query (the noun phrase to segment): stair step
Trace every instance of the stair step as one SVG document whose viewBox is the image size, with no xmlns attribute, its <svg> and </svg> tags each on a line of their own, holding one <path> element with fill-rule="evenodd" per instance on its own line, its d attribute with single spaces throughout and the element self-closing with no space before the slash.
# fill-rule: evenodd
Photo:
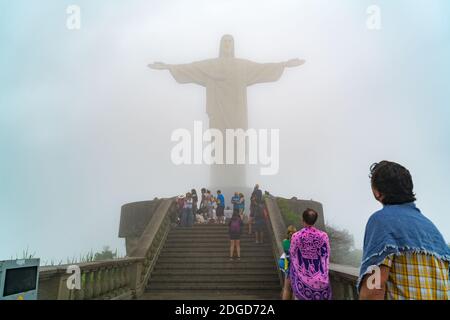
<svg viewBox="0 0 450 320">
<path fill-rule="evenodd" d="M 229 246 L 213 247 L 197 247 L 194 246 L 190 247 L 164 247 L 164 253 L 180 253 L 180 254 L 196 252 L 197 253 L 205 253 L 203 254 L 212 253 L 219 253 L 226 254 L 230 252 Z M 241 252 L 249 253 L 251 252 L 266 253 L 272 256 L 272 251 L 267 248 L 257 247 L 252 248 L 248 247 L 241 247 Z"/>
<path fill-rule="evenodd" d="M 214 274 L 222 275 L 225 276 L 229 274 L 236 275 L 277 275 L 273 268 L 255 268 L 251 269 L 247 268 L 223 268 L 213 269 L 209 268 L 201 269 L 187 268 L 185 267 L 181 269 L 157 269 L 152 273 L 152 277 L 163 276 L 184 276 L 188 277 L 193 276 L 206 276 L 211 275 L 212 270 L 214 270 Z"/>
<path fill-rule="evenodd" d="M 194 238 L 192 239 L 201 238 L 213 239 L 216 238 L 225 238 L 229 239 L 229 234 L 228 232 L 218 233 L 208 233 L 200 232 L 198 233 L 185 233 L 169 234 L 168 238 L 171 239 L 179 239 Z M 255 239 L 255 235 L 246 233 L 245 234 L 241 234 L 241 239 Z"/>
<path fill-rule="evenodd" d="M 200 248 L 229 248 L 231 243 L 227 242 L 216 242 L 206 243 L 202 242 L 198 243 L 176 242 L 166 242 L 164 249 L 175 248 L 193 248 L 191 247 Z M 272 246 L 268 244 L 259 244 L 247 242 L 241 242 L 241 248 L 258 249 L 264 249 L 272 252 Z"/>
<path fill-rule="evenodd" d="M 151 284 L 162 283 L 174 283 L 178 284 L 191 283 L 200 283 L 204 284 L 215 283 L 219 284 L 220 283 L 236 284 L 241 283 L 261 283 L 268 284 L 272 283 L 279 284 L 279 280 L 278 275 L 274 273 L 270 275 L 258 275 L 230 274 L 219 274 L 215 273 L 214 275 L 210 274 L 198 275 L 167 275 L 151 276 Z"/>
<path fill-rule="evenodd" d="M 175 229 L 203 229 L 218 228 L 218 229 L 227 227 L 227 224 L 209 223 L 201 224 L 197 224 L 197 223 L 190 227 L 181 227 L 179 226 Z"/>
<path fill-rule="evenodd" d="M 158 290 L 151 289 L 150 291 L 148 288 L 140 299 L 145 300 L 240 300 L 238 301 L 247 300 L 280 300 L 280 290 L 266 291 L 263 293 L 259 290 L 243 290 L 239 291 L 227 290 L 226 291 L 204 290 L 200 291 L 196 290 L 184 290 L 181 292 L 175 292 L 171 290 L 158 289 Z"/>
<path fill-rule="evenodd" d="M 227 224 L 226 226 L 216 227 L 211 227 L 213 228 L 208 227 L 186 228 L 177 227 L 172 229 L 170 232 L 173 233 L 197 233 L 202 232 L 209 233 L 213 233 L 228 232 L 229 228 Z M 248 231 L 249 227 L 248 223 L 243 225 L 243 230 Z M 267 226 L 265 226 L 263 231 L 267 231 Z"/>
<path fill-rule="evenodd" d="M 190 252 L 186 251 L 176 252 L 172 252 L 163 250 L 160 256 L 162 258 L 172 257 L 179 258 L 177 257 L 184 258 L 199 258 L 206 257 L 204 258 L 218 257 L 222 257 L 229 258 L 227 250 L 210 252 Z M 244 253 L 244 250 L 241 255 L 241 261 L 245 258 L 256 257 L 265 257 L 269 258 L 274 259 L 271 252 L 267 252 L 249 251 Z"/>
<path fill-rule="evenodd" d="M 197 232 L 199 233 L 190 232 L 182 233 L 182 232 L 171 234 L 170 234 L 168 238 L 201 238 L 228 238 L 229 240 L 229 232 L 227 231 L 225 232 Z M 255 239 L 255 235 L 246 233 L 245 234 L 241 234 L 241 238 L 251 238 Z"/>
<path fill-rule="evenodd" d="M 240 261 L 230 261 L 229 257 L 223 256 L 217 256 L 213 257 L 209 256 L 187 257 L 179 255 L 171 256 L 164 256 L 164 252 L 158 259 L 158 262 L 177 263 L 182 263 L 186 262 L 195 263 L 217 263 L 228 264 L 251 263 L 260 263 L 269 262 L 275 265 L 275 261 L 273 257 L 265 256 L 260 257 L 250 256 L 242 256 Z"/>
<path fill-rule="evenodd" d="M 211 270 L 240 270 L 244 269 L 251 270 L 258 270 L 262 269 L 266 270 L 271 269 L 275 270 L 275 264 L 273 260 L 268 260 L 264 261 L 260 260 L 256 261 L 242 261 L 237 262 L 231 261 L 231 262 L 227 259 L 221 259 L 221 262 L 216 261 L 219 259 L 207 259 L 209 260 L 204 262 L 194 261 L 184 261 L 180 264 L 180 260 L 174 259 L 160 259 L 155 266 L 155 270 L 192 270 L 190 269 L 199 270 L 203 270 L 206 272 L 211 272 Z"/>
<path fill-rule="evenodd" d="M 151 290 L 156 290 L 161 289 L 177 291 L 188 290 L 257 290 L 264 291 L 281 290 L 281 287 L 279 283 L 260 283 L 256 282 L 230 283 L 201 283 L 195 282 L 173 283 L 165 283 L 161 282 L 155 283 L 150 282 L 150 284 L 147 288 Z"/>
<path fill-rule="evenodd" d="M 175 238 L 167 239 L 165 244 L 176 244 L 188 246 L 191 245 L 205 246 L 209 246 L 220 245 L 220 244 L 230 246 L 230 238 L 209 238 L 211 239 L 205 238 L 198 238 L 178 238 L 180 239 Z M 241 246 L 246 245 L 262 247 L 272 247 L 271 243 L 267 242 L 261 243 L 256 243 L 252 237 L 251 239 L 241 238 L 240 241 Z"/>
</svg>

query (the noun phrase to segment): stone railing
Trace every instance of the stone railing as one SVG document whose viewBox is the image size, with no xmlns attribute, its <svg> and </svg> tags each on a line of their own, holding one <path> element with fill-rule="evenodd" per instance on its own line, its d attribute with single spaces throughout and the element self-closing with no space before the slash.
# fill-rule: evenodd
<svg viewBox="0 0 450 320">
<path fill-rule="evenodd" d="M 149 224 L 147 225 L 140 238 L 136 247 L 130 255 L 133 257 L 144 257 L 143 269 L 140 275 L 139 282 L 139 286 L 137 289 L 137 295 L 138 297 L 142 295 L 149 280 L 157 259 L 163 247 L 168 234 L 170 230 L 173 217 L 173 211 L 176 210 L 176 205 L 175 198 L 165 199 L 160 205 L 152 217 Z"/>
<path fill-rule="evenodd" d="M 136 296 L 136 290 L 139 285 L 139 280 L 136 275 L 141 274 L 144 258 L 126 258 L 119 259 L 76 264 L 79 269 L 80 288 L 69 289 L 68 281 L 71 276 L 77 276 L 77 274 L 73 269 L 69 269 L 72 265 L 65 265 L 45 267 L 41 267 L 39 274 L 38 298 L 41 300 L 69 300 L 114 299 L 130 299 Z M 74 281 L 69 281 L 70 283 L 77 283 Z"/>
<path fill-rule="evenodd" d="M 38 299 L 43 300 L 91 300 L 95 299 L 116 300 L 136 299 L 140 297 L 144 291 L 159 254 L 164 244 L 170 228 L 176 206 L 174 198 L 162 200 L 138 241 L 135 248 L 127 258 L 75 264 L 71 266 L 79 266 L 81 288 L 68 289 L 68 278 L 75 273 L 66 273 L 71 265 L 51 266 L 41 267 L 39 274 Z"/>
<path fill-rule="evenodd" d="M 269 217 L 267 224 L 269 235 L 271 239 L 274 257 L 277 270 L 278 268 L 278 259 L 284 252 L 282 245 L 282 242 L 285 237 L 286 227 L 281 215 L 281 213 L 276 203 L 276 198 L 266 194 L 264 198 Z M 283 285 L 284 281 L 283 275 L 280 271 L 279 274 L 280 284 Z"/>
<path fill-rule="evenodd" d="M 330 263 L 329 273 L 332 290 L 333 299 L 338 300 L 350 300 L 357 299 L 358 295 L 356 289 L 356 284 L 358 277 L 358 269 L 350 266 Z M 286 235 L 286 226 L 279 208 L 277 204 L 276 198 L 270 195 L 265 195 L 265 202 L 269 215 L 268 227 L 271 234 L 274 251 L 274 255 L 277 260 L 283 254 L 282 242 Z M 282 277 L 280 281 L 284 281 Z"/>
<path fill-rule="evenodd" d="M 331 282 L 333 299 L 338 300 L 358 300 L 358 295 L 356 285 L 359 274 L 359 270 L 355 267 L 337 264 L 330 263 L 329 273 Z"/>
</svg>

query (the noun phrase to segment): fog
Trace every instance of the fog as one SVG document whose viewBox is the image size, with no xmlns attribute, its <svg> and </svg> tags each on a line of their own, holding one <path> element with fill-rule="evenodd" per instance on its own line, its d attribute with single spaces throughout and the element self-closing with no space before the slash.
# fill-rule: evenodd
<svg viewBox="0 0 450 320">
<path fill-rule="evenodd" d="M 276 195 L 318 200 L 323 204 L 327 223 L 347 229 L 355 236 L 355 247 L 361 247 L 367 218 L 381 206 L 373 199 L 368 176 L 370 164 L 384 159 L 399 162 L 410 170 L 413 176 L 418 207 L 433 221 L 450 243 L 450 218 L 448 214 L 450 189 L 450 113 L 449 109 L 450 57 L 450 5 L 445 1 L 375 1 L 381 11 L 381 30 L 368 30 L 366 10 L 374 1 L 230 1 L 135 1 L 44 1 L 37 5 L 27 1 L 1 2 L 0 7 L 0 233 L 0 260 L 14 257 L 27 248 L 46 261 L 58 261 L 109 245 L 124 255 L 124 241 L 117 237 L 121 205 L 128 202 L 178 195 L 193 187 L 198 189 L 208 182 L 208 169 L 205 165 L 177 166 L 170 161 L 171 133 L 178 128 L 192 129 L 195 120 L 207 121 L 205 88 L 191 84 L 180 85 L 165 71 L 150 70 L 146 65 L 153 62 L 184 63 L 218 57 L 220 36 L 227 33 L 234 36 L 236 56 L 258 62 L 279 62 L 294 58 L 306 59 L 306 65 L 286 70 L 279 81 L 251 86 L 247 90 L 250 128 L 280 129 L 280 170 L 276 176 L 259 176 L 259 168 L 251 167 L 248 180 Z M 81 30 L 68 30 L 66 9 L 69 4 L 79 5 L 81 12 Z"/>
</svg>

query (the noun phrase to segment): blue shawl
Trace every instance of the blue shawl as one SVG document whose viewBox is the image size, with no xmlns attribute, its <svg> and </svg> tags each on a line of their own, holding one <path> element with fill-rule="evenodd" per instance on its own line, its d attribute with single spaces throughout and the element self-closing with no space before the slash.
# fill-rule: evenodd
<svg viewBox="0 0 450 320">
<path fill-rule="evenodd" d="M 400 254 L 403 252 L 415 252 L 433 255 L 441 260 L 450 261 L 450 250 L 441 234 L 431 221 L 425 217 L 413 202 L 399 205 L 386 205 L 380 210 L 374 213 L 369 219 L 366 228 L 364 239 L 363 255 L 359 278 L 357 284 L 357 288 L 359 292 L 362 277 L 369 272 L 368 268 L 373 265 L 379 266 L 387 256 L 393 254 Z"/>
</svg>

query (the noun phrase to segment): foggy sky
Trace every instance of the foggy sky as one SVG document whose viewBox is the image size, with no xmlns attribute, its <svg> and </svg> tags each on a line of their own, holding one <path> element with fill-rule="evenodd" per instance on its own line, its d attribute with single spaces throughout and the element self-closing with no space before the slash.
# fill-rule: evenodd
<svg viewBox="0 0 450 320">
<path fill-rule="evenodd" d="M 16 256 L 28 247 L 45 261 L 61 260 L 109 245 L 124 254 L 124 242 L 117 237 L 121 204 L 179 194 L 194 186 L 198 189 L 208 182 L 208 169 L 204 166 L 175 166 L 170 162 L 171 132 L 179 128 L 193 129 L 194 120 L 206 121 L 204 88 L 198 86 L 177 84 L 167 71 L 150 70 L 146 66 L 150 62 L 183 63 L 217 57 L 220 37 L 226 33 L 234 35 L 236 56 L 258 62 L 278 62 L 298 57 L 307 61 L 303 66 L 286 70 L 278 82 L 255 85 L 248 89 L 249 126 L 255 128 L 280 128 L 280 170 L 277 176 L 259 176 L 257 168 L 252 168 L 249 180 L 276 195 L 316 200 L 323 203 L 327 222 L 350 231 L 354 235 L 357 247 L 361 247 L 365 225 L 370 215 L 379 208 L 371 193 L 368 175 L 370 164 L 384 159 L 399 162 L 412 172 L 418 200 L 417 204 L 450 242 L 449 194 L 450 130 L 449 92 L 450 74 L 450 5 L 445 1 L 343 1 L 339 3 L 324 1 L 44 1 L 32 5 L 27 1 L 0 1 L 0 260 Z M 66 27 L 66 6 L 77 3 L 81 8 L 81 30 L 69 31 Z M 366 29 L 367 7 L 373 4 L 381 6 L 382 29 L 377 31 Z"/>
</svg>

